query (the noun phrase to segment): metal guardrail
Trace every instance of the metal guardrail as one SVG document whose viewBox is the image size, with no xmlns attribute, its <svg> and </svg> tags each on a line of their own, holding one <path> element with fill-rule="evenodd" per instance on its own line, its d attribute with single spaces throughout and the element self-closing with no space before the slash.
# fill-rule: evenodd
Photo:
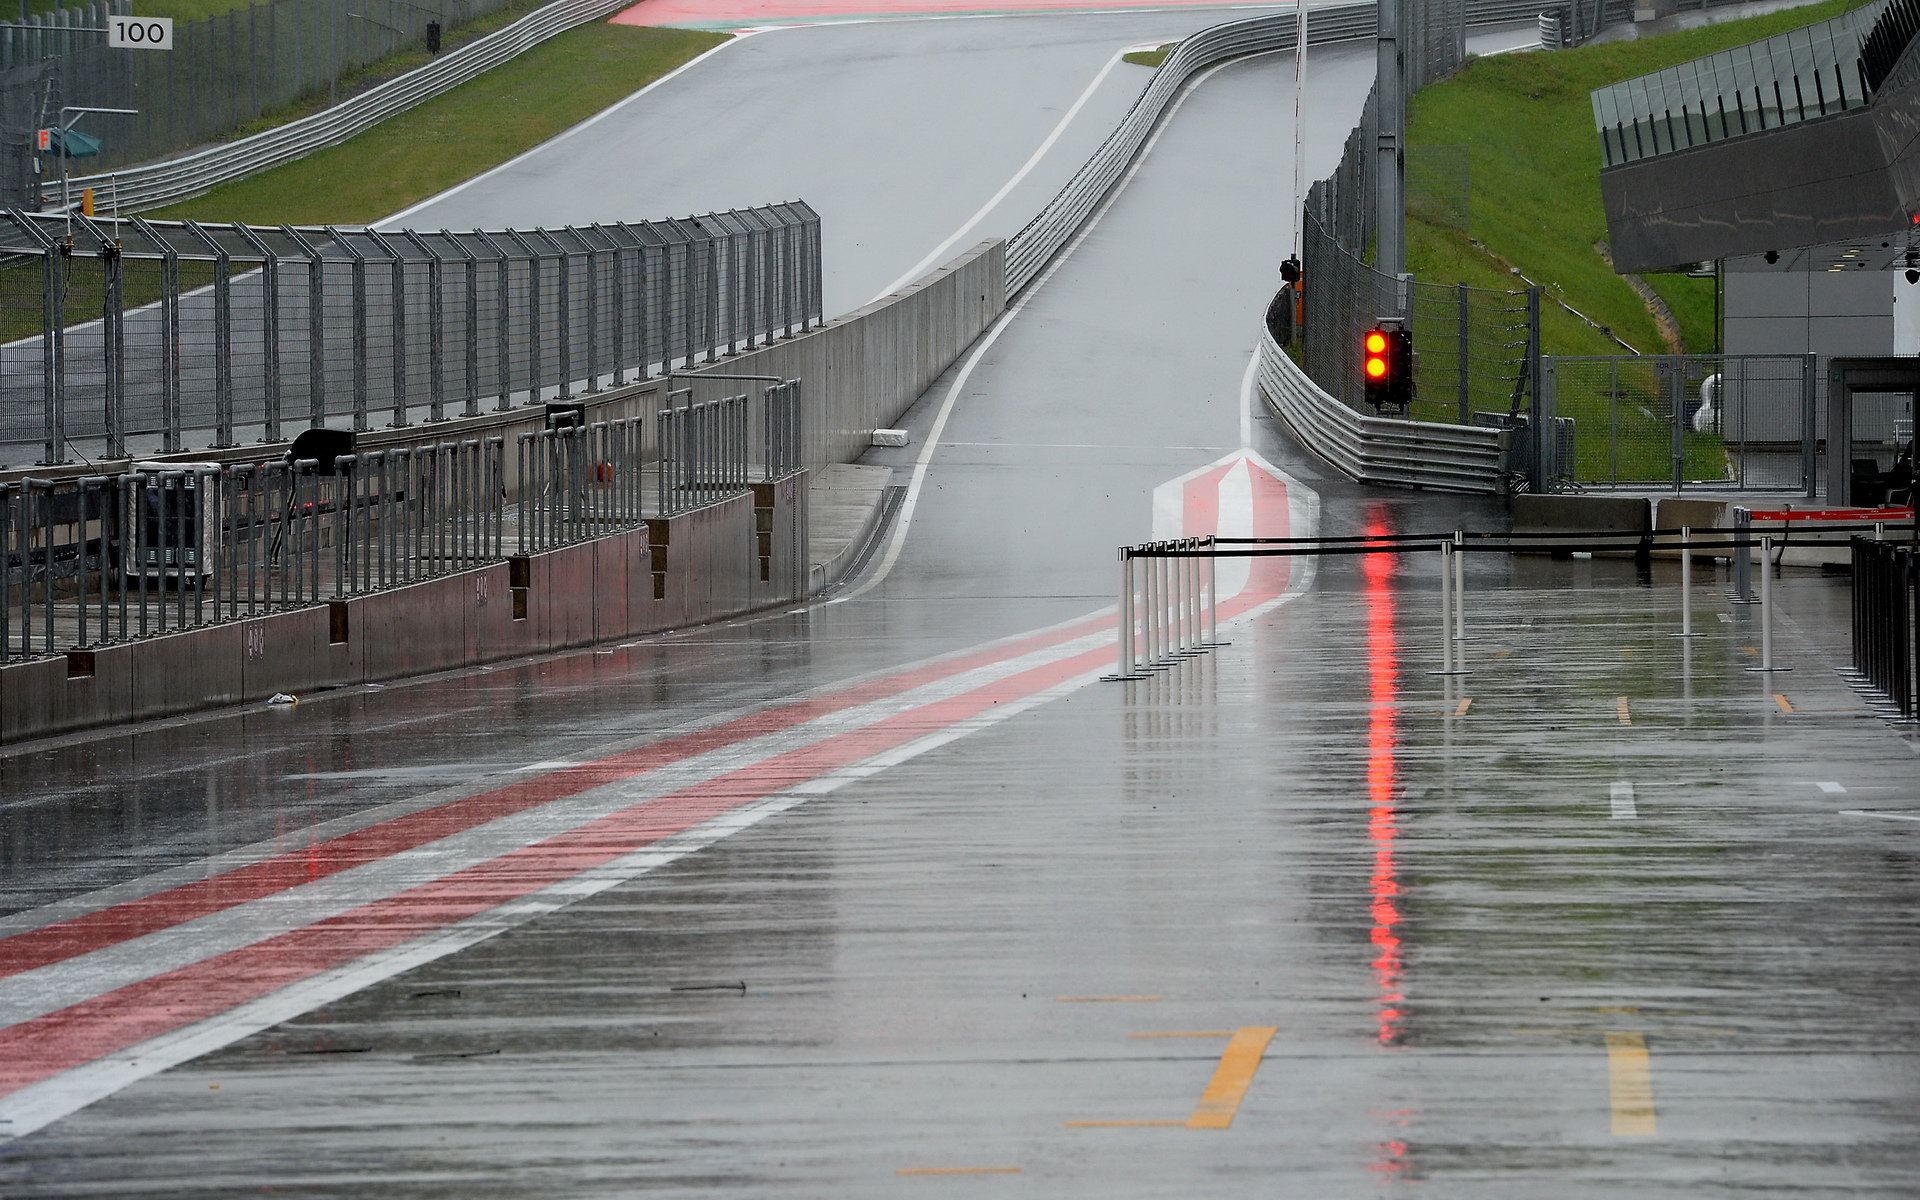
<svg viewBox="0 0 1920 1200">
<path fill-rule="evenodd" d="M 1506 488 L 1506 447 L 1510 431 L 1476 426 L 1397 420 L 1362 416 L 1318 387 L 1286 354 L 1269 333 L 1262 334 L 1257 375 L 1262 393 L 1308 448 L 1352 478 L 1361 482 L 1496 495 Z"/>
<path fill-rule="evenodd" d="M 1205 69 L 1234 58 L 1294 48 L 1296 17 L 1290 10 L 1222 24 L 1194 33 L 1169 53 L 1123 120 L 1060 192 L 1007 243 L 1007 294 L 1014 295 L 1028 286 L 1075 233 L 1127 169 L 1181 90 Z M 1312 9 L 1309 13 L 1308 45 L 1369 37 L 1376 31 L 1377 5 L 1369 3 Z M 1477 25 L 1535 21 L 1541 10 L 1539 0 L 1465 0 L 1465 23 Z"/>
<path fill-rule="evenodd" d="M 1182 89 L 1203 70 L 1230 59 L 1265 52 L 1290 49 L 1295 45 L 1295 18 L 1291 11 L 1236 21 L 1202 30 L 1179 43 L 1167 56 L 1123 120 L 1066 185 L 1025 227 L 1008 240 L 1007 251 L 1007 293 L 1012 297 L 1028 286 L 1071 238 L 1126 171 Z M 1373 3 L 1310 10 L 1308 33 L 1309 45 L 1372 35 L 1378 11 Z"/>
<path fill-rule="evenodd" d="M 0 485 L 0 662 L 24 660 L 325 603 L 589 540 L 731 496 L 799 469 L 799 387 L 791 379 L 751 393 L 677 405 L 653 424 L 637 417 L 579 426 L 565 406 L 552 414 L 557 427 L 519 437 L 510 463 L 504 438 L 470 439 L 313 459 L 230 465 L 169 462 L 137 463 L 126 473 Z"/>
<path fill-rule="evenodd" d="M 396 114 L 434 98 L 562 32 L 629 7 L 632 0 L 558 0 L 507 27 L 440 56 L 425 65 L 313 115 L 210 149 L 112 172 L 69 179 L 68 186 L 75 197 L 86 187 L 96 188 L 103 211 L 139 212 L 200 194 L 217 185 L 289 162 L 319 149 L 338 144 Z M 42 187 L 43 201 L 52 205 L 61 202 L 57 182 Z"/>
</svg>

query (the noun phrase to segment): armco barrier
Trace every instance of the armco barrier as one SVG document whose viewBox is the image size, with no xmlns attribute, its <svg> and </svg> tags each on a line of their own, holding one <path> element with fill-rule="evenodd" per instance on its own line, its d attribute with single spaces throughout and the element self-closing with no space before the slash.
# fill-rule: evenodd
<svg viewBox="0 0 1920 1200">
<path fill-rule="evenodd" d="M 203 193 L 214 186 L 277 166 L 348 139 L 395 114 L 432 99 L 557 34 L 628 7 L 632 0 L 558 0 L 508 27 L 441 56 L 425 65 L 305 119 L 201 151 L 115 172 L 69 179 L 71 195 L 92 186 L 127 213 L 142 211 Z M 1294 16 L 1291 11 L 1216 27 L 1192 36 L 1163 63 L 1135 108 L 1082 171 L 1028 229 L 1014 239 L 1022 251 L 1015 263 L 1016 292 L 1028 283 L 1117 180 L 1180 88 L 1199 70 L 1230 57 L 1293 46 Z M 1376 6 L 1367 4 L 1311 11 L 1309 44 L 1372 35 Z M 1540 0 L 1468 0 L 1465 11 L 1470 25 L 1536 20 Z M 49 202 L 58 203 L 58 183 L 42 191 Z"/>
<path fill-rule="evenodd" d="M 266 170 L 344 141 L 394 115 L 438 96 L 558 34 L 629 7 L 632 0 L 558 0 L 505 28 L 439 56 L 427 64 L 311 116 L 212 148 L 106 174 L 72 178 L 67 183 L 70 195 L 78 198 L 83 188 L 96 187 L 105 204 L 115 204 L 125 214 L 142 211 L 201 194 L 216 185 Z M 43 185 L 42 196 L 50 205 L 61 202 L 58 180 Z"/>
<path fill-rule="evenodd" d="M 1061 191 L 1007 243 L 1008 295 L 1018 295 L 1068 242 L 1128 168 L 1182 89 L 1200 73 L 1218 63 L 1250 55 L 1294 48 L 1297 15 L 1290 9 L 1211 27 L 1188 37 L 1169 53 L 1123 120 Z M 1376 29 L 1377 5 L 1371 3 L 1310 9 L 1308 20 L 1308 45 L 1373 36 Z M 1540 0 L 1466 0 L 1466 23 L 1476 25 L 1538 20 Z"/>
<path fill-rule="evenodd" d="M 1269 335 L 1262 332 L 1257 381 L 1268 402 L 1309 449 L 1358 482 L 1494 495 L 1504 490 L 1505 430 L 1366 417 L 1346 407 L 1315 385 Z"/>
</svg>

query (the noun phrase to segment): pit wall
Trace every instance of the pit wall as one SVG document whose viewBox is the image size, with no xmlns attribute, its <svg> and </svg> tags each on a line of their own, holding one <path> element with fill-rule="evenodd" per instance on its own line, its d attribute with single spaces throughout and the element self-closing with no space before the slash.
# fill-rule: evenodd
<svg viewBox="0 0 1920 1200">
<path fill-rule="evenodd" d="M 0 744 L 72 731 L 456 668 L 692 625 L 803 599 L 809 593 L 808 482 L 812 471 L 861 456 L 874 428 L 891 426 L 1004 310 L 1006 277 L 1003 242 L 983 243 L 893 295 L 803 334 L 693 368 L 687 374 L 775 375 L 803 380 L 803 470 L 712 506 L 647 523 L 640 530 L 327 605 L 0 667 Z M 493 436 L 514 437 L 545 428 L 544 408 L 529 406 L 504 413 L 366 433 L 357 440 L 361 450 Z M 587 404 L 589 421 L 644 415 L 650 426 L 669 384 L 660 379 L 571 397 Z M 255 462 L 284 453 L 284 445 L 173 455 L 181 461 Z M 71 473 L 98 473 L 113 467 L 100 463 Z M 36 478 L 58 477 L 65 471 L 41 469 Z"/>
<path fill-rule="evenodd" d="M 697 624 L 805 598 L 807 475 L 802 471 L 700 509 L 645 523 L 635 530 L 412 585 L 257 618 L 0 667 L 0 743 L 221 707 L 460 668 Z"/>
</svg>

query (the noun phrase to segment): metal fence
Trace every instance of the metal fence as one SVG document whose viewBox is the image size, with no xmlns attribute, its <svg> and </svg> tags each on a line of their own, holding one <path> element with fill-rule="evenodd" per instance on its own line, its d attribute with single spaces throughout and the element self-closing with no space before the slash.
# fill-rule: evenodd
<svg viewBox="0 0 1920 1200">
<path fill-rule="evenodd" d="M 1410 314 L 1416 350 L 1414 419 L 1469 424 L 1482 412 L 1508 416 L 1532 409 L 1532 358 L 1537 348 L 1539 291 L 1507 292 L 1445 284 L 1401 281 L 1375 270 L 1338 245 L 1309 210 L 1303 242 L 1306 305 L 1299 359 L 1308 375 L 1325 391 L 1357 411 L 1364 407 L 1359 340 L 1375 319 Z"/>
<path fill-rule="evenodd" d="M 1816 487 L 1816 365 L 1812 355 L 1697 355 L 1691 356 L 1544 357 L 1542 414 L 1574 425 L 1570 458 L 1557 462 L 1557 476 L 1578 487 L 1736 488 L 1813 494 Z"/>
<path fill-rule="evenodd" d="M 748 490 L 751 484 L 787 476 L 800 467 L 800 384 L 787 380 L 750 392 L 695 403 L 690 389 L 677 393 L 653 423 L 637 417 L 579 426 L 557 412 L 558 428 L 521 435 L 512 446 L 499 437 L 374 450 L 331 458 L 249 464 L 137 463 L 126 473 L 0 485 L 0 661 L 14 661 L 262 615 L 393 587 L 614 533 Z"/>
<path fill-rule="evenodd" d="M 0 225 L 0 460 L 58 463 L 76 451 L 90 457 L 181 451 L 192 436 L 213 447 L 282 439 L 287 424 L 403 425 L 540 401 L 561 401 L 670 366 L 714 358 L 819 324 L 822 313 L 820 220 L 804 203 L 792 203 L 685 219 L 552 230 L 437 232 L 98 221 L 7 213 Z"/>
<path fill-rule="evenodd" d="M 1857 684 L 1884 697 L 1888 711 L 1909 721 L 1920 720 L 1920 546 L 1856 537 L 1852 540 L 1852 669 L 1849 673 Z"/>
<path fill-rule="evenodd" d="M 138 115 L 88 117 L 87 130 L 102 142 L 97 156 L 86 160 L 88 170 L 105 171 L 215 139 L 258 117 L 306 99 L 323 97 L 329 104 L 339 76 L 428 41 L 430 25 L 448 32 L 506 6 L 509 0 L 271 0 L 175 27 L 172 51 L 108 48 L 102 32 L 56 33 L 48 29 L 0 29 L 0 193 L 10 204 L 39 207 L 26 199 L 36 185 L 28 139 L 31 130 L 54 126 L 61 105 L 137 109 Z M 45 15 L 33 23 L 69 27 L 104 26 L 104 6 L 94 5 Z M 131 11 L 127 0 L 106 0 L 118 14 Z"/>
</svg>

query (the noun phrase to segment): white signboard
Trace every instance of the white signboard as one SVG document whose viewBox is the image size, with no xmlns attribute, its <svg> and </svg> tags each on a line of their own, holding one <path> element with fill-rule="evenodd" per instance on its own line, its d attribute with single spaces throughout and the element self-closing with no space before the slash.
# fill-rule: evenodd
<svg viewBox="0 0 1920 1200">
<path fill-rule="evenodd" d="M 173 49 L 173 17 L 109 16 L 107 29 L 109 47 L 169 50 Z"/>
</svg>

